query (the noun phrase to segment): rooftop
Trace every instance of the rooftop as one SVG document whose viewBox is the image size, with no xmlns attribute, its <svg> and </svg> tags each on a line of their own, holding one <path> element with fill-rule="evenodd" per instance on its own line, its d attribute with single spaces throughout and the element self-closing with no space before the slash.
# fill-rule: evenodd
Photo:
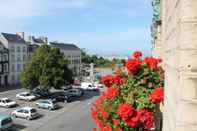
<svg viewBox="0 0 197 131">
<path fill-rule="evenodd" d="M 33 38 L 33 41 L 37 43 L 46 43 L 40 38 Z"/>
<path fill-rule="evenodd" d="M 50 42 L 50 45 L 54 47 L 60 48 L 66 50 L 82 50 L 80 48 L 73 44 L 62 43 L 54 42 Z"/>
<path fill-rule="evenodd" d="M 4 37 L 9 43 L 18 43 L 16 44 L 20 43 L 18 44 L 22 43 L 25 43 L 25 40 L 18 35 L 16 34 L 2 33 L 1 33 Z"/>
</svg>

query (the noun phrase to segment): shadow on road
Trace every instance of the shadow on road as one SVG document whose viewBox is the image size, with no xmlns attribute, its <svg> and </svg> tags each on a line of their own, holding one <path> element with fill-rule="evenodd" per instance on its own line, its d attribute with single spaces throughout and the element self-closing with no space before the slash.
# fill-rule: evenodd
<svg viewBox="0 0 197 131">
<path fill-rule="evenodd" d="M 95 91 L 91 90 L 86 90 L 85 89 L 84 94 L 81 98 L 78 99 L 81 101 L 88 99 L 90 99 L 96 96 L 99 96 L 101 94 L 100 91 L 101 90 L 93 90 Z"/>
<path fill-rule="evenodd" d="M 13 124 L 13 129 L 12 127 L 11 131 L 20 131 L 25 129 L 26 127 L 26 126 L 18 124 Z"/>
<path fill-rule="evenodd" d="M 19 86 L 2 86 L 4 87 L 0 86 L 0 94 L 2 92 L 14 90 L 22 88 Z"/>
</svg>

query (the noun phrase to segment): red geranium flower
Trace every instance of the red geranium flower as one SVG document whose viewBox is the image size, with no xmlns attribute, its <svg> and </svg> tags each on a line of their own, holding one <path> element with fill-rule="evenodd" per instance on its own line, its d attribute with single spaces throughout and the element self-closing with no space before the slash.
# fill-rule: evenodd
<svg viewBox="0 0 197 131">
<path fill-rule="evenodd" d="M 114 77 L 112 75 L 108 75 L 102 78 L 102 83 L 107 87 L 111 87 L 114 83 Z"/>
<path fill-rule="evenodd" d="M 155 103 L 160 103 L 164 101 L 164 91 L 163 87 L 159 87 L 161 88 L 156 88 L 153 93 L 149 96 L 150 100 Z"/>
<path fill-rule="evenodd" d="M 132 105 L 125 103 L 121 104 L 120 104 L 118 108 L 117 113 L 123 120 L 126 120 L 132 116 L 135 110 Z"/>
<path fill-rule="evenodd" d="M 144 109 L 140 109 L 138 112 L 139 116 L 139 119 L 144 129 L 148 130 L 149 129 L 153 128 L 154 126 L 154 116 L 153 112 L 150 112 Z"/>
<path fill-rule="evenodd" d="M 158 68 L 158 65 L 161 61 L 161 59 L 157 59 L 152 57 L 146 57 L 144 61 L 144 63 L 146 63 L 149 67 L 149 68 L 153 69 L 153 70 Z"/>
<path fill-rule="evenodd" d="M 115 131 L 124 131 L 120 128 L 116 128 Z"/>
<path fill-rule="evenodd" d="M 128 125 L 134 128 L 138 126 L 140 122 L 139 120 L 139 116 L 138 112 L 135 112 L 133 116 L 131 117 L 126 121 L 127 125 Z"/>
<path fill-rule="evenodd" d="M 142 52 L 138 51 L 136 51 L 133 53 L 133 57 L 137 59 L 138 59 L 142 56 Z"/>
<path fill-rule="evenodd" d="M 112 127 L 108 124 L 103 128 L 102 127 L 101 131 L 112 131 Z"/>
<path fill-rule="evenodd" d="M 119 96 L 119 89 L 114 87 L 111 87 L 107 89 L 106 97 L 107 99 L 111 99 L 117 96 L 118 94 Z"/>
<path fill-rule="evenodd" d="M 98 114 L 99 116 L 99 112 L 94 106 L 92 109 L 91 107 L 92 117 L 93 119 L 100 129 L 101 128 L 103 127 L 103 122 L 99 119 Z"/>
<path fill-rule="evenodd" d="M 121 85 L 125 82 L 124 77 L 123 79 L 120 75 L 116 75 L 114 78 L 114 83 L 117 85 Z"/>
<path fill-rule="evenodd" d="M 120 125 L 120 121 L 116 119 L 113 118 L 112 120 L 114 125 L 116 126 Z"/>
<path fill-rule="evenodd" d="M 102 114 L 103 119 L 108 119 L 109 115 L 108 112 L 107 112 L 104 110 L 100 110 L 101 116 Z"/>
<path fill-rule="evenodd" d="M 139 59 L 129 59 L 126 64 L 127 69 L 130 74 L 135 74 L 138 70 L 140 66 L 142 63 L 143 62 Z"/>
</svg>

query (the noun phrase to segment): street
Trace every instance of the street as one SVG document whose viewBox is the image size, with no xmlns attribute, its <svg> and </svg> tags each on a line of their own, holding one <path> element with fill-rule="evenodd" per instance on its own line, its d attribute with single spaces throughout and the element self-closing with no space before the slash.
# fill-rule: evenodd
<svg viewBox="0 0 197 131">
<path fill-rule="evenodd" d="M 14 127 L 13 131 L 91 131 L 95 126 L 91 118 L 91 114 L 90 110 L 91 104 L 99 95 L 101 93 L 94 91 L 85 91 L 85 93 L 83 97 L 78 100 L 66 104 L 64 103 L 57 103 L 60 105 L 60 109 L 55 110 L 53 111 L 49 111 L 44 109 L 40 109 L 36 108 L 41 116 L 38 118 L 34 120 L 26 121 L 28 120 L 18 118 L 14 119 Z M 16 100 L 15 96 L 16 96 L 17 93 L 24 91 L 24 89 L 16 89 L 18 90 L 13 90 L 2 92 L 0 92 L 0 96 L 1 98 L 6 97 L 10 98 L 16 101 L 19 105 L 19 106 L 12 108 L 8 109 L 4 108 L 0 108 L 0 113 L 4 113 L 9 114 L 14 110 L 21 107 L 27 106 L 36 107 L 35 102 L 37 101 L 29 102 L 22 101 L 20 100 Z"/>
</svg>

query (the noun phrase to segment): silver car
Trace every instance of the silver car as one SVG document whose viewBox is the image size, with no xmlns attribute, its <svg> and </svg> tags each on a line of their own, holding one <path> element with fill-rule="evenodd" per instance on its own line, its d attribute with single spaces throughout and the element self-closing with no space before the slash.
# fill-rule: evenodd
<svg viewBox="0 0 197 131">
<path fill-rule="evenodd" d="M 11 113 L 12 117 L 17 118 L 23 118 L 29 120 L 33 119 L 38 117 L 39 115 L 36 109 L 31 107 L 24 107 L 19 109 L 18 109 L 14 111 Z"/>
</svg>

